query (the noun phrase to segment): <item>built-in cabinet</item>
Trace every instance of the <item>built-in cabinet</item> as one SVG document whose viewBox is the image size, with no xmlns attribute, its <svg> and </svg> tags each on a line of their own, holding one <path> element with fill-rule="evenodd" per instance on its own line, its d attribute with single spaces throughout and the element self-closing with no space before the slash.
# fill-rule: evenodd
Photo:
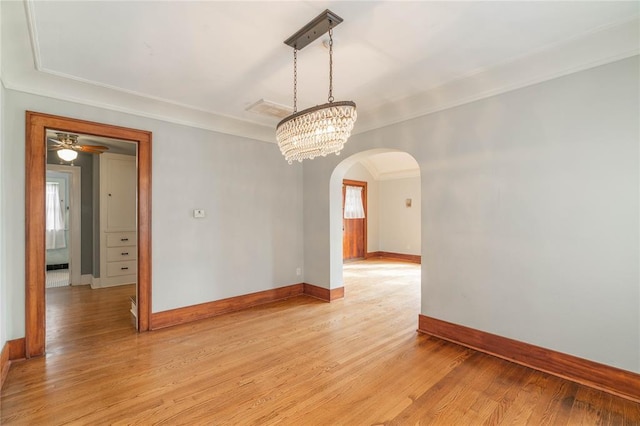
<svg viewBox="0 0 640 426">
<path fill-rule="evenodd" d="M 136 156 L 104 153 L 100 157 L 100 287 L 105 287 L 136 283 L 137 279 L 137 196 L 137 175 Z"/>
</svg>

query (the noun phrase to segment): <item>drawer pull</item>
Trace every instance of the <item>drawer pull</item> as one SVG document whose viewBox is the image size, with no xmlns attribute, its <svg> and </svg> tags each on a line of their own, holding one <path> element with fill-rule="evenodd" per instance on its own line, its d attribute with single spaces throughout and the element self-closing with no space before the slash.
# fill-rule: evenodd
<svg viewBox="0 0 640 426">
<path fill-rule="evenodd" d="M 125 242 L 123 241 L 127 241 L 130 239 L 126 238 L 121 238 L 120 241 Z"/>
<path fill-rule="evenodd" d="M 130 254 L 127 252 L 122 252 L 121 255 L 123 256 L 127 256 Z"/>
<path fill-rule="evenodd" d="M 123 270 L 127 270 L 130 268 L 126 267 L 122 267 L 119 269 Z"/>
</svg>

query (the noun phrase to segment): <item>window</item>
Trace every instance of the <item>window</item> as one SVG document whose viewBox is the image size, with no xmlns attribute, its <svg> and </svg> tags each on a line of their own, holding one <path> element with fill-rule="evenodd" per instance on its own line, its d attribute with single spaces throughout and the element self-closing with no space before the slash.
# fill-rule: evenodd
<svg viewBox="0 0 640 426">
<path fill-rule="evenodd" d="M 46 249 L 57 249 L 66 247 L 64 214 L 59 192 L 59 187 L 58 183 L 50 182 L 46 182 Z"/>
<path fill-rule="evenodd" d="M 347 219 L 360 219 L 365 218 L 362 196 L 362 192 L 363 188 L 355 186 L 346 186 L 345 193 L 344 218 Z"/>
</svg>

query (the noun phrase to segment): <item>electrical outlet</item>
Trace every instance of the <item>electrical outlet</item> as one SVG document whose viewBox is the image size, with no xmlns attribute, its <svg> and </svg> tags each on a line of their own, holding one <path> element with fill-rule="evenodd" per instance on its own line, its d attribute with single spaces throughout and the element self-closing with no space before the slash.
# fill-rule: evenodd
<svg viewBox="0 0 640 426">
<path fill-rule="evenodd" d="M 296 270 L 296 275 L 299 276 L 301 275 L 301 269 L 299 266 Z"/>
<path fill-rule="evenodd" d="M 194 209 L 193 212 L 194 218 L 204 218 L 205 216 L 205 210 L 203 209 Z"/>
</svg>

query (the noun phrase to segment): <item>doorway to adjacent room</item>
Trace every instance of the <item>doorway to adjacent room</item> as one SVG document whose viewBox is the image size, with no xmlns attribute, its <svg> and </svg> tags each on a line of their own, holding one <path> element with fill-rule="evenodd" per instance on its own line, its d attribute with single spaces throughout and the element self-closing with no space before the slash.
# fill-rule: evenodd
<svg viewBox="0 0 640 426">
<path fill-rule="evenodd" d="M 122 140 L 136 144 L 138 155 L 136 169 L 136 175 L 138 195 L 136 209 L 137 230 L 137 288 L 136 293 L 138 321 L 138 331 L 145 331 L 149 329 L 151 305 L 151 132 L 27 111 L 26 116 L 27 129 L 26 142 L 26 213 L 26 272 L 25 307 L 26 317 L 25 340 L 25 350 L 27 358 L 44 354 L 46 337 L 45 319 L 46 311 L 45 299 L 46 263 L 45 249 L 46 217 L 45 195 L 46 189 L 46 174 L 47 130 L 54 129 L 75 133 Z"/>
<path fill-rule="evenodd" d="M 367 242 L 367 182 L 361 181 L 349 180 L 345 179 L 343 182 L 343 211 L 343 260 L 349 260 L 362 259 L 366 258 Z"/>
</svg>

